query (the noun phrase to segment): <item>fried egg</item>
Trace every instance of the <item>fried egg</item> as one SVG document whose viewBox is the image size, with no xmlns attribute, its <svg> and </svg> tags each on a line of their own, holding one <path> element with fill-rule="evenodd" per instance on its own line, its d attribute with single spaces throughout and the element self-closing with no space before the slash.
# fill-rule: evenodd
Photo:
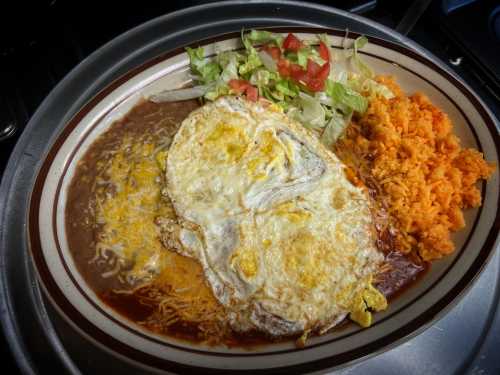
<svg viewBox="0 0 500 375">
<path fill-rule="evenodd" d="M 258 330 L 274 335 L 289 335 L 312 330 L 323 332 L 334 326 L 349 313 L 365 325 L 369 325 L 366 301 L 373 301 L 376 309 L 384 307 L 385 299 L 371 287 L 371 278 L 384 258 L 375 245 L 376 237 L 368 197 L 363 188 L 354 185 L 345 177 L 345 167 L 334 154 L 326 149 L 314 135 L 272 105 L 249 102 L 241 98 L 226 96 L 195 110 L 183 122 L 168 153 L 166 165 L 166 192 L 171 200 L 180 222 L 178 236 L 180 246 L 176 248 L 181 254 L 195 258 L 202 265 L 206 279 L 216 297 L 227 309 L 231 326 L 238 331 Z"/>
</svg>

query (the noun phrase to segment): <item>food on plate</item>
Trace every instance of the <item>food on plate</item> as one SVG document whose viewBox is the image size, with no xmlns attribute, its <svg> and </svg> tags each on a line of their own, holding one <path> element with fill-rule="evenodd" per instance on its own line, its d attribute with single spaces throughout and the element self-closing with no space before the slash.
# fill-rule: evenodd
<svg viewBox="0 0 500 375">
<path fill-rule="evenodd" d="M 465 224 L 462 209 L 479 206 L 481 202 L 481 194 L 476 184 L 478 180 L 487 178 L 494 172 L 494 167 L 485 162 L 481 153 L 473 149 L 463 149 L 458 138 L 452 133 L 452 124 L 447 115 L 431 103 L 425 95 L 418 93 L 408 97 L 402 92 L 392 78 L 381 78 L 379 82 L 386 84 L 396 96 L 390 100 L 379 96 L 370 101 L 369 107 L 365 115 L 358 120 L 352 122 L 345 135 L 336 145 L 337 154 L 342 155 L 345 162 L 369 178 L 372 185 L 378 189 L 399 232 L 396 239 L 399 251 L 407 253 L 413 251 L 426 261 L 440 258 L 453 252 L 455 248 L 450 236 L 452 232 L 463 228 Z"/>
<path fill-rule="evenodd" d="M 176 248 L 181 254 L 195 258 L 202 265 L 207 280 L 218 300 L 229 310 L 230 325 L 239 331 L 260 330 L 274 336 L 297 334 L 310 330 L 326 331 L 352 311 L 367 326 L 371 319 L 364 303 L 358 308 L 356 296 L 363 296 L 383 258 L 375 246 L 376 233 L 373 225 L 367 192 L 347 180 L 342 163 L 312 135 L 277 109 L 234 97 L 222 97 L 190 114 L 180 127 L 169 150 L 166 167 L 167 193 L 178 216 L 178 223 L 167 222 L 172 227 L 165 231 L 167 239 L 181 242 Z M 385 307 L 385 298 L 374 290 L 373 295 L 384 302 L 367 306 L 376 309 Z"/>
<path fill-rule="evenodd" d="M 476 150 L 461 148 L 448 117 L 422 94 L 405 95 L 391 77 L 377 77 L 362 59 L 359 51 L 367 42 L 363 36 L 341 50 L 331 48 L 326 34 L 308 42 L 295 36 L 254 30 L 242 35 L 243 50 L 218 53 L 213 59 L 205 58 L 203 48 L 188 49 L 194 86 L 161 92 L 142 102 L 95 141 L 80 162 L 68 192 L 66 217 L 69 246 L 84 278 L 104 301 L 134 322 L 153 332 L 212 345 L 251 345 L 294 338 L 301 347 L 309 336 L 323 334 L 348 318 L 362 327 L 372 325 L 373 313 L 387 309 L 387 300 L 423 275 L 430 261 L 454 251 L 450 233 L 465 226 L 462 209 L 482 203 L 476 181 L 489 177 L 493 170 Z"/>
<path fill-rule="evenodd" d="M 367 37 L 359 37 L 348 47 L 338 50 L 331 48 L 327 35 L 320 35 L 314 40 L 299 40 L 294 34 L 289 34 L 286 38 L 280 35 L 260 30 L 253 30 L 246 34 L 242 33 L 243 51 L 222 51 L 213 59 L 206 58 L 202 46 L 195 49 L 187 48 L 192 72 L 195 80 L 195 86 L 178 90 L 168 90 L 152 96 L 150 100 L 159 102 L 201 97 L 206 100 L 214 100 L 219 97 L 230 94 L 243 95 L 250 101 L 267 100 L 281 107 L 287 115 L 318 135 L 322 143 L 330 147 L 345 129 L 354 114 L 365 113 L 370 97 L 381 96 L 389 99 L 395 96 L 387 86 L 374 80 L 374 73 L 361 59 L 359 51 L 367 42 Z"/>
</svg>

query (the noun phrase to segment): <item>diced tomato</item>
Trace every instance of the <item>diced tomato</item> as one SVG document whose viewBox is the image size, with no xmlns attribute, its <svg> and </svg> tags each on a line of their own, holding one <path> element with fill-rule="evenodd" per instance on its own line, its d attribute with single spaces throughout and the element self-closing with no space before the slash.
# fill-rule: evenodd
<svg viewBox="0 0 500 375">
<path fill-rule="evenodd" d="M 311 91 L 316 92 L 323 91 L 325 86 L 325 81 L 317 78 L 312 78 L 307 82 L 307 86 Z"/>
<path fill-rule="evenodd" d="M 321 66 L 312 60 L 310 59 L 308 59 L 307 64 L 307 73 L 311 78 L 316 77 L 319 71 L 321 70 Z"/>
<path fill-rule="evenodd" d="M 244 80 L 235 79 L 231 79 L 228 83 L 230 87 L 236 94 L 240 95 L 244 93 L 245 93 L 249 101 L 257 101 L 258 97 L 258 92 L 257 88 L 251 85 L 248 81 Z"/>
<path fill-rule="evenodd" d="M 321 66 L 310 59 L 309 58 L 307 65 L 307 73 L 308 79 L 305 81 L 307 86 L 310 90 L 314 92 L 321 91 L 324 89 L 325 83 L 330 71 L 330 64 L 327 62 Z"/>
<path fill-rule="evenodd" d="M 292 76 L 292 77 L 297 74 L 305 72 L 303 68 L 300 65 L 292 63 L 291 65 L 290 63 L 290 72 Z"/>
<path fill-rule="evenodd" d="M 248 81 L 236 79 L 232 79 L 229 81 L 229 85 L 232 90 L 236 92 L 236 94 L 242 94 L 246 90 L 249 85 Z"/>
<path fill-rule="evenodd" d="M 255 87 L 251 85 L 249 85 L 246 90 L 246 95 L 247 99 L 253 102 L 256 102 L 258 98 L 258 89 Z"/>
<path fill-rule="evenodd" d="M 297 74 L 294 78 L 294 80 L 303 84 L 307 86 L 310 79 L 310 77 L 306 74 L 308 73 L 303 72 L 299 74 Z"/>
<path fill-rule="evenodd" d="M 290 64 L 288 60 L 284 59 L 279 59 L 277 65 L 278 71 L 281 76 L 286 78 L 290 76 Z"/>
<path fill-rule="evenodd" d="M 319 45 L 319 49 L 318 51 L 321 58 L 327 62 L 331 61 L 330 60 L 330 55 L 329 50 L 326 44 L 322 41 L 320 41 Z"/>
<path fill-rule="evenodd" d="M 322 65 L 320 69 L 317 73 L 315 77 L 316 78 L 323 81 L 327 79 L 329 75 L 330 71 L 330 64 L 331 63 L 327 62 L 326 63 Z"/>
<path fill-rule="evenodd" d="M 291 51 L 296 52 L 302 47 L 302 43 L 294 34 L 290 33 L 289 33 L 283 42 L 283 48 Z"/>
<path fill-rule="evenodd" d="M 278 71 L 281 77 L 282 76 L 284 78 L 288 78 L 290 75 L 290 71 L 288 67 L 284 66 L 278 66 Z"/>
<path fill-rule="evenodd" d="M 281 52 L 280 48 L 274 45 L 268 44 L 267 44 L 262 47 L 262 50 L 266 51 L 274 60 L 279 60 L 281 57 Z"/>
<path fill-rule="evenodd" d="M 321 66 L 312 60 L 308 58 L 306 69 L 297 64 L 291 63 L 285 59 L 280 59 L 277 64 L 279 73 L 283 77 L 291 77 L 294 81 L 302 83 L 311 91 L 315 92 L 324 90 L 326 80 L 330 71 L 330 64 L 327 62 Z"/>
<path fill-rule="evenodd" d="M 290 75 L 294 80 L 299 81 L 306 82 L 308 81 L 308 77 L 307 73 L 300 65 L 296 64 L 291 64 L 290 67 Z"/>
<path fill-rule="evenodd" d="M 308 72 L 299 65 L 297 64 L 292 64 L 291 67 L 291 77 L 298 82 L 301 82 L 307 84 L 312 77 L 308 74 Z"/>
</svg>

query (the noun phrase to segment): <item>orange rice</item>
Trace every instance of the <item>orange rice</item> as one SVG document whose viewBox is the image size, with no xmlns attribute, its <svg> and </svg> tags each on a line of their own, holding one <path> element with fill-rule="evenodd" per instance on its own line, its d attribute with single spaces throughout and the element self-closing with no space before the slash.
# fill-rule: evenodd
<svg viewBox="0 0 500 375">
<path fill-rule="evenodd" d="M 465 223 L 462 209 L 479 206 L 481 202 L 481 194 L 476 184 L 478 180 L 488 178 L 494 170 L 493 166 L 486 163 L 478 150 L 461 148 L 459 139 L 452 133 L 452 124 L 448 116 L 430 102 L 427 97 L 419 93 L 406 97 L 391 77 L 378 77 L 379 81 L 387 85 L 397 96 L 389 100 L 379 97 L 372 100 L 365 115 L 350 125 L 345 136 L 337 145 L 340 156 L 349 165 L 359 171 L 361 166 L 365 164 L 367 173 L 384 200 L 384 204 L 394 220 L 397 231 L 397 244 L 400 251 L 406 253 L 415 251 L 425 260 L 437 259 L 454 251 L 454 245 L 449 234 L 464 227 Z"/>
</svg>

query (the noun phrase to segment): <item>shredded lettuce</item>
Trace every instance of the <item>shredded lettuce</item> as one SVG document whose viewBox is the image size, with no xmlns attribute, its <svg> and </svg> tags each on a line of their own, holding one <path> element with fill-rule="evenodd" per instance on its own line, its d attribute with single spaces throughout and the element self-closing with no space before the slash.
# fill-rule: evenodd
<svg viewBox="0 0 500 375">
<path fill-rule="evenodd" d="M 300 92 L 299 96 L 295 102 L 297 105 L 293 111 L 289 111 L 290 115 L 301 123 L 307 128 L 312 129 L 318 129 L 324 127 L 326 124 L 326 116 L 324 107 L 315 98 L 308 95 L 304 93 Z"/>
<path fill-rule="evenodd" d="M 235 52 L 227 51 L 219 54 L 216 58 L 216 62 L 222 70 L 218 77 L 213 83 L 209 90 L 205 93 L 204 98 L 208 100 L 214 100 L 220 96 L 229 94 L 229 89 L 228 84 L 231 79 L 239 79 L 238 70 L 238 65 L 242 58 L 242 56 Z"/>
<path fill-rule="evenodd" d="M 368 39 L 365 35 L 359 37 L 354 41 L 354 45 L 353 47 L 355 52 L 357 52 L 357 50 L 361 49 L 368 43 Z"/>
<path fill-rule="evenodd" d="M 288 51 L 282 48 L 284 37 L 280 34 L 259 30 L 252 30 L 248 32 L 242 32 L 241 39 L 244 47 L 243 51 L 218 51 L 213 59 L 205 58 L 203 48 L 187 48 L 191 69 L 197 83 L 196 90 L 192 89 L 182 91 L 162 93 L 162 99 L 198 95 L 203 96 L 207 100 L 214 100 L 221 96 L 230 94 L 229 82 L 234 79 L 246 80 L 258 90 L 260 96 L 280 106 L 288 116 L 297 120 L 306 127 L 315 131 L 325 145 L 330 146 L 338 139 L 349 123 L 353 113 L 363 114 L 367 110 L 368 102 L 377 95 L 389 99 L 395 96 L 388 87 L 375 81 L 373 71 L 363 60 L 359 51 L 368 43 L 368 39 L 363 36 L 357 38 L 349 47 L 344 44 L 344 50 L 334 50 L 327 34 L 318 35 L 316 40 L 303 41 L 303 47 L 296 52 Z M 304 86 L 289 77 L 280 76 L 278 62 L 267 51 L 258 49 L 257 45 L 272 44 L 280 48 L 282 57 L 288 60 L 290 64 L 297 64 L 306 69 L 309 58 L 320 65 L 326 63 L 319 55 L 317 47 L 318 40 L 324 42 L 328 48 L 331 56 L 330 72 L 323 91 L 312 93 Z"/>
<path fill-rule="evenodd" d="M 190 62 L 193 72 L 197 74 L 200 82 L 202 82 L 206 84 L 214 81 L 217 79 L 221 72 L 220 66 L 216 62 L 210 61 L 204 57 L 204 51 L 202 47 L 196 49 L 192 49 L 187 46 L 186 50 L 190 58 Z"/>
<path fill-rule="evenodd" d="M 297 64 L 306 69 L 307 64 L 307 60 L 310 59 L 322 66 L 325 62 L 319 55 L 316 49 L 311 46 L 306 46 L 301 48 L 296 52 L 286 52 L 285 57 L 291 62 Z"/>
<path fill-rule="evenodd" d="M 252 42 L 261 44 L 265 43 L 269 43 L 271 42 L 275 44 L 276 46 L 281 47 L 284 38 L 281 35 L 269 32 L 270 31 L 256 30 L 251 30 L 244 38 Z"/>
<path fill-rule="evenodd" d="M 277 63 L 266 51 L 262 50 L 258 52 L 258 53 L 264 67 L 270 71 L 273 72 L 277 71 Z"/>
<path fill-rule="evenodd" d="M 297 63 L 301 66 L 305 68 L 307 65 L 307 61 L 310 55 L 310 54 L 308 50 L 309 49 L 303 48 L 299 50 L 296 55 L 297 59 Z"/>
<path fill-rule="evenodd" d="M 290 54 L 295 60 L 296 63 L 304 68 L 306 68 L 308 59 L 310 59 L 320 65 L 322 65 L 326 62 L 319 56 L 319 54 L 316 49 L 311 46 L 306 46 L 306 47 L 299 49 L 299 51 L 295 54 Z"/>
<path fill-rule="evenodd" d="M 370 78 L 366 79 L 358 75 L 349 77 L 347 83 L 349 87 L 358 92 L 361 92 L 371 100 L 378 96 L 383 97 L 387 99 L 392 99 L 395 95 L 389 88 L 383 84 L 376 81 Z"/>
<path fill-rule="evenodd" d="M 229 86 L 217 85 L 215 88 L 207 92 L 204 96 L 204 98 L 211 101 L 215 100 L 219 97 L 221 96 L 228 95 L 230 91 Z"/>
<path fill-rule="evenodd" d="M 239 53 L 234 51 L 222 51 L 217 54 L 215 58 L 215 61 L 219 64 L 222 69 L 226 68 L 229 64 L 235 63 L 238 64 L 246 59 L 245 58 L 245 57 Z"/>
<path fill-rule="evenodd" d="M 353 90 L 346 85 L 339 82 L 334 82 L 330 80 L 326 80 L 326 93 L 332 100 L 333 105 L 338 104 L 342 105 L 362 114 L 366 111 L 368 104 L 368 100 L 363 96 L 357 92 Z"/>
<path fill-rule="evenodd" d="M 363 84 L 361 90 L 369 93 L 370 98 L 373 98 L 378 95 L 383 97 L 386 99 L 391 99 L 395 97 L 394 93 L 386 86 L 373 80 L 374 79 L 367 79 Z"/>
<path fill-rule="evenodd" d="M 332 116 L 330 120 L 326 126 L 320 138 L 321 142 L 328 147 L 332 146 L 342 134 L 348 125 L 351 119 L 352 111 L 345 115 L 340 115 L 337 111 L 333 111 Z"/>
<path fill-rule="evenodd" d="M 288 107 L 289 102 L 287 101 L 286 100 L 285 95 L 281 92 L 276 90 L 269 87 L 264 87 L 262 91 L 263 91 L 263 96 L 267 99 L 279 105 L 283 108 Z"/>
<path fill-rule="evenodd" d="M 277 91 L 281 93 L 285 96 L 292 98 L 296 97 L 299 93 L 300 91 L 300 87 L 289 79 L 281 79 L 276 82 L 275 88 L 276 90 Z"/>
<path fill-rule="evenodd" d="M 250 83 L 258 87 L 265 86 L 269 85 L 271 79 L 277 79 L 278 75 L 265 69 L 259 69 L 255 71 L 251 75 L 250 79 Z"/>
<path fill-rule="evenodd" d="M 297 97 L 300 91 L 300 87 L 295 83 L 287 79 L 280 78 L 278 74 L 273 72 L 269 72 L 269 76 L 262 71 L 258 71 L 252 75 L 250 82 L 259 88 L 259 92 L 267 99 L 279 105 L 284 109 L 289 107 L 289 105 L 293 98 Z"/>
<path fill-rule="evenodd" d="M 246 51 L 246 60 L 239 68 L 239 74 L 243 76 L 249 73 L 253 70 L 263 65 L 261 61 L 257 50 L 253 47 L 252 42 L 248 37 L 244 35 L 243 30 L 241 38 Z"/>
<path fill-rule="evenodd" d="M 222 71 L 219 78 L 219 82 L 226 84 L 232 79 L 238 79 L 238 62 L 239 58 L 238 54 L 234 53 L 229 53 L 225 56 L 223 61 L 219 63 L 223 70 Z"/>
<path fill-rule="evenodd" d="M 353 51 L 352 60 L 359 73 L 362 77 L 366 79 L 370 79 L 374 77 L 374 74 L 372 70 L 361 58 L 358 51 L 364 47 L 368 43 L 368 39 L 364 36 L 360 36 L 354 41 L 353 46 Z"/>
<path fill-rule="evenodd" d="M 157 103 L 177 101 L 183 100 L 187 100 L 201 97 L 208 91 L 210 90 L 210 85 L 200 85 L 198 86 L 178 89 L 176 90 L 166 90 L 150 96 L 148 99 L 152 102 Z"/>
<path fill-rule="evenodd" d="M 249 73 L 253 70 L 263 65 L 257 52 L 254 48 L 253 50 L 254 51 L 250 53 L 247 58 L 246 62 L 239 67 L 239 74 L 243 76 Z"/>
</svg>

